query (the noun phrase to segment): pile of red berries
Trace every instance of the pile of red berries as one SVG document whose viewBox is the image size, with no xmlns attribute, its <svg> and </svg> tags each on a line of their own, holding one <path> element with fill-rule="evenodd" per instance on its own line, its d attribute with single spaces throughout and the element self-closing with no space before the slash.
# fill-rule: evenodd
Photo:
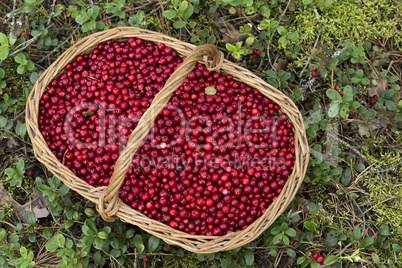
<svg viewBox="0 0 402 268">
<path fill-rule="evenodd" d="M 197 64 L 155 120 L 153 127 L 136 152 L 119 193 L 125 203 L 148 217 L 167 224 L 174 228 L 195 235 L 221 235 L 244 229 L 263 214 L 280 193 L 293 169 L 295 156 L 293 124 L 289 123 L 287 115 L 279 112 L 280 107 L 255 89 L 233 80 L 232 76 L 209 72 L 203 64 Z M 66 72 L 53 80 L 41 98 L 38 121 L 41 132 L 52 152 L 62 163 L 90 185 L 97 187 L 107 185 L 114 170 L 114 164 L 125 147 L 129 136 L 156 95 L 163 87 L 168 78 L 184 60 L 171 48 L 138 39 L 129 38 L 124 42 L 108 41 L 99 45 L 88 54 L 79 56 L 65 67 Z"/>
</svg>

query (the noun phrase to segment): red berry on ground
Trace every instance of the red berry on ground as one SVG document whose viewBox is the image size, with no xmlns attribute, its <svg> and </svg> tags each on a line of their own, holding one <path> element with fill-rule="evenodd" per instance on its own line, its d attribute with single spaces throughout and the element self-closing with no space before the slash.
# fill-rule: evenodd
<svg viewBox="0 0 402 268">
<path fill-rule="evenodd" d="M 319 255 L 318 253 L 314 253 L 310 256 L 315 260 L 316 260 Z"/>
<path fill-rule="evenodd" d="M 30 169 L 26 171 L 27 175 L 31 177 L 34 177 L 34 170 L 32 169 Z"/>
<path fill-rule="evenodd" d="M 142 259 L 144 263 L 145 262 L 148 262 L 149 261 L 149 257 L 147 256 Z"/>
<path fill-rule="evenodd" d="M 292 246 L 295 247 L 296 247 L 296 245 L 300 242 L 296 240 L 294 242 L 293 240 Z"/>
<path fill-rule="evenodd" d="M 315 69 L 312 73 L 312 77 L 315 78 L 319 77 L 318 76 L 318 73 Z"/>
<path fill-rule="evenodd" d="M 343 90 L 339 91 L 340 96 L 343 96 L 344 94 Z"/>
<path fill-rule="evenodd" d="M 321 264 L 324 262 L 324 257 L 322 255 L 318 255 L 316 259 L 317 262 Z"/>
<path fill-rule="evenodd" d="M 109 25 L 109 20 L 107 19 L 103 21 L 105 25 Z"/>
<path fill-rule="evenodd" d="M 261 51 L 257 49 L 257 50 L 254 51 L 254 52 L 256 56 L 260 56 L 261 55 Z"/>
</svg>

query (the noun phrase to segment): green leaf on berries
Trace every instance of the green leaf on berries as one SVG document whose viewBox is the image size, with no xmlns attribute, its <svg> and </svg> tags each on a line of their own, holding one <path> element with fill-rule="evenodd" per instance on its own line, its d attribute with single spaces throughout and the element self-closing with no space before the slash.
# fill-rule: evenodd
<svg viewBox="0 0 402 268">
<path fill-rule="evenodd" d="M 211 86 L 209 86 L 205 88 L 205 94 L 210 95 L 215 95 L 217 92 L 215 88 Z"/>
</svg>

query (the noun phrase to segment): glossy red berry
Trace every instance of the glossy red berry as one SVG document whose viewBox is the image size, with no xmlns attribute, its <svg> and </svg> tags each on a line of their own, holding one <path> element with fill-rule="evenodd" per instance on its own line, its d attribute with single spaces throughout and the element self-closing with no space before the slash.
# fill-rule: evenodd
<svg viewBox="0 0 402 268">
<path fill-rule="evenodd" d="M 324 260 L 324 257 L 322 255 L 318 255 L 316 259 L 317 262 L 321 264 L 323 264 Z"/>
<path fill-rule="evenodd" d="M 28 169 L 26 172 L 29 177 L 34 177 L 35 171 L 32 169 Z"/>
<path fill-rule="evenodd" d="M 316 253 L 314 253 L 311 255 L 312 259 L 317 260 L 317 258 L 319 255 L 319 254 L 315 252 Z"/>
</svg>

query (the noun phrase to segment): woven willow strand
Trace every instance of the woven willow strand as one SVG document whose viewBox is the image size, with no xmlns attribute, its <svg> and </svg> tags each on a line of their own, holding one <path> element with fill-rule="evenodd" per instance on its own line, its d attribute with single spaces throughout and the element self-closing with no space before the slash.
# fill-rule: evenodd
<svg viewBox="0 0 402 268">
<path fill-rule="evenodd" d="M 158 237 L 170 244 L 179 246 L 193 252 L 204 254 L 233 249 L 250 242 L 255 239 L 280 216 L 293 199 L 303 180 L 307 168 L 309 156 L 309 148 L 301 114 L 293 102 L 281 92 L 271 86 L 249 71 L 221 58 L 218 62 L 219 54 L 214 54 L 212 63 L 207 62 L 205 58 L 199 57 L 199 61 L 207 66 L 211 65 L 219 68 L 222 74 L 231 74 L 235 80 L 243 82 L 256 89 L 282 107 L 280 111 L 286 113 L 294 127 L 295 149 L 295 163 L 293 171 L 283 189 L 281 193 L 261 217 L 251 224 L 247 229 L 222 236 L 201 236 L 191 235 L 172 228 L 160 222 L 151 219 L 121 202 L 117 196 L 119 187 L 118 173 L 125 175 L 121 168 L 116 168 L 108 187 L 102 187 L 96 188 L 89 185 L 61 163 L 58 160 L 47 146 L 46 142 L 40 132 L 38 125 L 39 101 L 51 81 L 64 71 L 65 65 L 70 62 L 77 56 L 89 52 L 100 43 L 113 39 L 122 40 L 131 37 L 140 38 L 147 41 L 162 43 L 175 50 L 182 56 L 189 58 L 191 53 L 196 47 L 165 35 L 147 30 L 131 27 L 121 27 L 96 33 L 84 38 L 71 47 L 58 58 L 40 77 L 34 86 L 28 98 L 26 108 L 26 123 L 28 132 L 31 138 L 36 158 L 43 164 L 68 187 L 96 204 L 99 211 L 106 220 L 112 220 L 116 217 L 123 221 L 137 226 L 149 233 Z M 156 96 L 147 112 L 150 118 L 142 117 L 136 129 L 140 126 L 144 129 L 137 131 L 140 138 L 145 133 L 151 119 L 160 111 L 154 103 L 156 100 Z M 127 154 L 125 158 L 120 157 L 126 171 L 131 161 L 126 160 L 132 157 L 137 146 L 134 141 L 140 139 L 131 134 L 126 150 L 132 150 L 132 155 Z M 157 100 L 164 100 L 168 98 L 169 92 L 162 89 Z"/>
</svg>

